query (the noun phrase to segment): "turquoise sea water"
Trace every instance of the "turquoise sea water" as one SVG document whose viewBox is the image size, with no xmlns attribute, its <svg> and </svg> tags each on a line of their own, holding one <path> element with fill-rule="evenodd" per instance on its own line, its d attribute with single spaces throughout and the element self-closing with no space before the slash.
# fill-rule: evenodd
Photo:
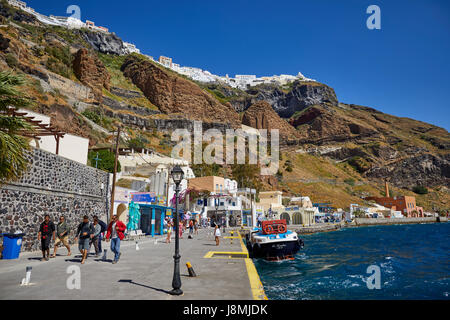
<svg viewBox="0 0 450 320">
<path fill-rule="evenodd" d="M 429 224 L 380 226 L 346 228 L 338 231 L 302 236 L 306 245 L 292 261 L 270 262 L 259 259 L 253 259 L 269 299 L 297 300 L 308 299 L 450 299 L 450 222 Z M 367 268 L 372 265 L 380 267 L 381 289 L 368 289 L 366 281 L 374 272 L 367 273 Z"/>
</svg>

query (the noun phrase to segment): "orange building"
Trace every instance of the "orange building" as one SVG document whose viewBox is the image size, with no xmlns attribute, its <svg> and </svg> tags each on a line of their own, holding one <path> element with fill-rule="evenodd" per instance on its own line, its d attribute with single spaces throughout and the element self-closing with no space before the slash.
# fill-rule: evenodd
<svg viewBox="0 0 450 320">
<path fill-rule="evenodd" d="M 223 177 L 213 176 L 206 176 L 204 177 L 200 177 L 196 178 L 188 179 L 188 188 L 193 189 L 200 190 L 198 191 L 205 190 L 217 193 L 224 193 L 225 191 L 225 180 Z"/>
<path fill-rule="evenodd" d="M 423 217 L 424 215 L 422 207 L 416 207 L 416 201 L 415 197 L 411 196 L 389 197 L 389 188 L 387 182 L 385 182 L 385 187 L 386 197 L 368 197 L 364 200 L 374 200 L 378 204 L 383 206 L 387 208 L 390 208 L 396 211 L 401 211 L 404 216 L 409 217 Z"/>
</svg>

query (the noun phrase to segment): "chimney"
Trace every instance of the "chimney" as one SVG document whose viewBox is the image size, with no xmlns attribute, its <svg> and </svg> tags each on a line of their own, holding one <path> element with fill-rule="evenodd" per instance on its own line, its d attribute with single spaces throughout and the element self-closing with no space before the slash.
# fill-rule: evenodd
<svg viewBox="0 0 450 320">
<path fill-rule="evenodd" d="M 387 180 L 385 180 L 385 196 L 388 197 L 389 197 L 389 189 Z"/>
</svg>

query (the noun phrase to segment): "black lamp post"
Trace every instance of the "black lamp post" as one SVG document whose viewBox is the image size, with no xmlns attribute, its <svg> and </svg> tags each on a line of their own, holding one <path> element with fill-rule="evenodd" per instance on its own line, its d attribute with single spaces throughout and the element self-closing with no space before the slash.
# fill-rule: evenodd
<svg viewBox="0 0 450 320">
<path fill-rule="evenodd" d="M 170 294 L 175 295 L 180 295 L 184 293 L 181 289 L 180 268 L 179 239 L 179 225 L 178 216 L 179 218 L 178 207 L 179 195 L 180 187 L 179 187 L 184 175 L 184 173 L 180 166 L 176 165 L 171 172 L 172 178 L 176 186 L 175 192 L 176 192 L 175 220 L 176 231 L 175 236 L 175 255 L 173 256 L 174 260 L 174 271 L 172 285 L 173 289 L 170 292 Z"/>
</svg>

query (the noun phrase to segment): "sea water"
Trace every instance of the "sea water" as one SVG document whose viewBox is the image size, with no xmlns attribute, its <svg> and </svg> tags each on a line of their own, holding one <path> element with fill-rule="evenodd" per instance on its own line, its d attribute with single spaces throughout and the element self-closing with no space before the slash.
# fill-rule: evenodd
<svg viewBox="0 0 450 320">
<path fill-rule="evenodd" d="M 337 231 L 301 236 L 306 246 L 296 255 L 294 260 L 277 262 L 270 262 L 260 259 L 253 259 L 262 282 L 268 299 L 298 300 L 308 299 L 450 299 L 450 223 L 426 224 L 355 227 L 344 228 Z M 374 288 L 375 278 L 379 275 L 379 289 Z M 379 273 L 372 271 L 378 269 Z"/>
</svg>

